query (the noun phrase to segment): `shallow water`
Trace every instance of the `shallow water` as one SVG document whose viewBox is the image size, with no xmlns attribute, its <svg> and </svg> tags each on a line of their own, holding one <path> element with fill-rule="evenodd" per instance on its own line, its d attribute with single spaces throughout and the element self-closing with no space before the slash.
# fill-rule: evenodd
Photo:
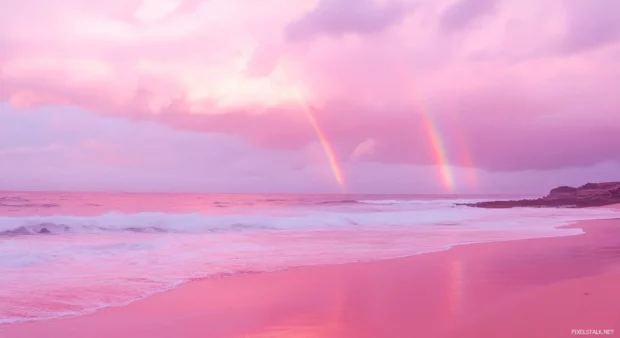
<svg viewBox="0 0 620 338">
<path fill-rule="evenodd" d="M 115 194 L 51 193 L 2 193 L 0 197 L 0 285 L 0 323 L 35 320 L 88 313 L 105 307 L 121 305 L 152 294 L 170 289 L 190 280 L 246 273 L 271 271 L 307 265 L 332 264 L 392 258 L 443 250 L 458 244 L 580 234 L 580 229 L 555 229 L 575 220 L 617 217 L 615 212 L 602 209 L 513 209 L 492 210 L 455 206 L 458 202 L 488 199 L 492 197 L 434 196 L 247 195 Z"/>
</svg>

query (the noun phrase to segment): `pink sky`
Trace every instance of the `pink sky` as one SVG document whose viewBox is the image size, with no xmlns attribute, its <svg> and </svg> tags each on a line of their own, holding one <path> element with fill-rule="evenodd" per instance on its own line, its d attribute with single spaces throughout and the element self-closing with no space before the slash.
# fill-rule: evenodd
<svg viewBox="0 0 620 338">
<path fill-rule="evenodd" d="M 145 191 L 423 193 L 444 192 L 542 192 L 556 185 L 620 179 L 620 19 L 620 0 L 313 0 L 113 0 L 98 3 L 85 0 L 25 0 L 17 2 L 0 0 L 8 10 L 0 12 L 0 190 L 134 190 Z M 343 187 L 336 180 L 337 172 L 343 173 Z"/>
</svg>

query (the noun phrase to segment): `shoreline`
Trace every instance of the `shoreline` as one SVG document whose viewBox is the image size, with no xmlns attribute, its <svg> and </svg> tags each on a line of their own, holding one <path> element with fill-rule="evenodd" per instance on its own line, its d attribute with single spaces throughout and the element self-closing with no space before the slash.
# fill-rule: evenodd
<svg viewBox="0 0 620 338">
<path fill-rule="evenodd" d="M 525 207 L 549 207 L 586 208 L 612 206 L 616 204 L 620 203 L 620 182 L 601 182 L 599 183 L 588 183 L 579 187 L 562 186 L 552 189 L 547 196 L 534 199 L 483 201 L 485 202 L 467 203 L 461 204 L 467 206 L 485 208 L 502 208 Z"/>
<path fill-rule="evenodd" d="M 30 323 L 41 322 L 72 318 L 93 315 L 101 311 L 105 311 L 120 307 L 125 307 L 137 302 L 142 301 L 159 294 L 174 291 L 187 285 L 200 282 L 240 277 L 257 274 L 269 274 L 295 270 L 320 267 L 335 267 L 353 264 L 363 264 L 386 261 L 406 259 L 413 257 L 444 252 L 460 247 L 474 245 L 492 243 L 501 243 L 519 241 L 525 241 L 535 239 L 554 238 L 583 235 L 585 232 L 570 234 L 560 234 L 555 236 L 524 238 L 519 238 L 482 242 L 474 242 L 455 244 L 445 248 L 397 257 L 384 258 L 337 263 L 295 266 L 269 271 L 253 271 L 233 273 L 226 273 L 194 278 L 186 281 L 179 282 L 174 285 L 138 298 L 128 300 L 118 304 L 103 306 L 99 308 L 87 310 L 83 312 L 74 314 L 69 314 L 46 318 L 39 318 L 27 320 L 11 322 L 0 322 L 0 329 L 5 326 L 12 325 L 20 325 Z M 590 220 L 570 221 L 569 224 L 560 225 L 555 227 L 556 229 L 569 228 L 580 228 L 572 226 L 579 223 L 602 220 L 615 220 L 613 219 L 594 219 Z M 620 205 L 618 205 L 617 210 L 620 210 Z"/>
<path fill-rule="evenodd" d="M 103 309 L 92 314 L 54 319 L 0 325 L 0 337 L 35 337 L 49 335 L 68 337 L 172 337 L 289 337 L 294 330 L 328 330 L 319 337 L 407 337 L 414 333 L 430 337 L 451 337 L 450 331 L 476 336 L 508 318 L 515 319 L 511 314 L 497 315 L 509 311 L 518 311 L 519 304 L 548 288 L 557 293 L 583 284 L 602 283 L 603 287 L 620 282 L 620 218 L 577 222 L 558 228 L 582 228 L 584 234 L 457 245 L 447 250 L 385 260 L 292 268 L 285 270 L 187 282 L 175 289 L 155 294 L 123 306 Z M 340 303 L 340 319 L 333 320 L 325 328 L 323 317 L 335 303 Z M 616 327 L 591 327 L 592 319 L 572 329 L 620 329 L 620 319 L 609 324 Z M 556 332 L 546 332 L 545 337 L 565 337 L 571 333 L 556 328 Z M 361 312 L 351 303 L 374 304 Z M 586 248 L 594 249 L 592 258 L 581 252 Z M 606 302 L 598 297 L 587 297 L 588 301 Z M 410 313 L 410 319 L 399 316 L 398 311 Z M 620 297 L 616 306 L 613 313 L 620 313 Z M 529 303 L 544 298 L 539 294 Z M 620 291 L 614 291 L 611 296 L 618 298 Z M 500 336 L 512 337 L 508 331 Z M 370 330 L 359 330 L 371 324 Z M 480 327 L 477 322 L 487 323 Z"/>
</svg>

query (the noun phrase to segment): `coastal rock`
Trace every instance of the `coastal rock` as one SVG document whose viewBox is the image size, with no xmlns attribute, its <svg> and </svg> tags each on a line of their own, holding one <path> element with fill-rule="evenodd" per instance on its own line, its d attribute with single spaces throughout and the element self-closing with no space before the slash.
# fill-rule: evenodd
<svg viewBox="0 0 620 338">
<path fill-rule="evenodd" d="M 560 187 L 552 189 L 550 192 L 550 195 L 559 194 L 570 194 L 574 193 L 579 189 L 577 188 L 566 186 L 560 186 Z"/>
<path fill-rule="evenodd" d="M 509 201 L 493 201 L 465 204 L 459 204 L 473 207 L 490 208 L 536 207 L 554 207 L 577 208 L 602 206 L 620 203 L 620 182 L 603 182 L 601 183 L 589 183 L 577 188 L 566 186 L 562 186 L 552 189 L 548 195 L 537 199 L 507 200 Z"/>
</svg>

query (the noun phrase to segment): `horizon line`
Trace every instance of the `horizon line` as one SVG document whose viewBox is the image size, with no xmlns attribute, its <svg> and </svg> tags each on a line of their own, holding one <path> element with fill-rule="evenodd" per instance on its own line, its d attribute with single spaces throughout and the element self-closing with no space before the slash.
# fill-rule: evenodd
<svg viewBox="0 0 620 338">
<path fill-rule="evenodd" d="M 208 192 L 186 191 L 142 191 L 90 190 L 4 190 L 0 189 L 0 193 L 81 193 L 86 194 L 90 193 L 97 194 L 162 194 L 213 195 L 346 195 L 366 195 L 383 196 L 387 195 L 408 196 L 524 196 L 541 194 L 539 192 L 519 193 L 488 193 L 480 192 L 476 193 L 466 192 L 462 193 L 430 192 L 406 193 L 352 193 L 334 192 L 316 193 L 300 192 L 296 193 L 288 192 Z"/>
</svg>

